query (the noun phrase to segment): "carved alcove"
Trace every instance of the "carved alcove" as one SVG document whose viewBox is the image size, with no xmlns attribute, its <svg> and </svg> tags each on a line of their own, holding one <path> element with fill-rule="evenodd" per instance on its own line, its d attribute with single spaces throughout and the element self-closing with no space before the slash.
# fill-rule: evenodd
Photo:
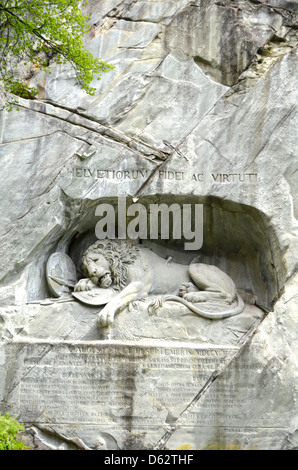
<svg viewBox="0 0 298 470">
<path fill-rule="evenodd" d="M 229 275 L 234 281 L 239 291 L 248 294 L 248 298 L 255 296 L 258 304 L 268 310 L 272 310 L 274 303 L 282 291 L 283 279 L 283 263 L 278 241 L 266 215 L 252 207 L 213 197 L 202 197 L 165 195 L 161 196 L 148 196 L 138 199 L 137 203 L 146 207 L 149 227 L 150 204 L 165 204 L 169 206 L 178 203 L 182 210 L 184 204 L 191 204 L 193 218 L 195 204 L 203 204 L 203 244 L 200 250 L 194 251 L 188 251 L 184 249 L 186 239 L 150 240 L 149 238 L 137 241 L 164 258 L 170 257 L 175 263 L 188 264 L 195 259 L 199 262 L 216 266 Z M 117 197 L 89 202 L 87 209 L 72 228 L 71 235 L 68 235 L 67 244 L 64 249 L 73 260 L 78 270 L 78 277 L 83 277 L 80 269 L 82 253 L 96 240 L 95 227 L 100 218 L 95 216 L 95 210 L 98 205 L 106 203 L 113 205 L 115 212 L 116 233 L 117 233 L 118 203 Z M 127 197 L 126 202 L 128 207 L 134 203 L 132 199 Z M 128 224 L 132 218 L 127 217 Z M 195 220 L 191 220 L 194 228 Z"/>
</svg>

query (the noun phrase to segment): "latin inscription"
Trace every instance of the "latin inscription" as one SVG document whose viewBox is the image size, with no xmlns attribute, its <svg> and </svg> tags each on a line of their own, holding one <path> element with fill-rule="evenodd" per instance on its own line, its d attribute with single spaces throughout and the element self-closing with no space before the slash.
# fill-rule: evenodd
<svg viewBox="0 0 298 470">
<path fill-rule="evenodd" d="M 236 350 L 232 348 L 222 348 L 156 347 L 143 347 L 119 344 L 69 344 L 59 343 L 48 347 L 38 344 L 34 347 L 32 344 L 24 345 L 16 367 L 20 380 L 18 385 L 8 397 L 14 403 L 18 402 L 20 419 L 25 422 L 82 424 L 108 426 L 125 426 L 127 422 L 133 420 L 134 426 L 141 427 L 160 425 L 161 414 L 170 412 L 179 415 L 193 399 L 226 357 Z M 239 411 L 243 404 L 243 393 L 239 399 L 238 392 L 243 385 L 239 383 L 222 383 L 204 395 L 202 409 L 192 411 L 186 419 L 190 425 L 211 425 L 225 409 L 225 419 L 234 426 L 238 424 Z M 254 383 L 247 381 L 248 400 L 254 390 Z M 240 364 L 241 369 L 247 370 L 248 364 Z"/>
<path fill-rule="evenodd" d="M 202 173 L 191 173 L 183 171 L 169 170 L 159 170 L 155 172 L 155 176 L 160 180 L 167 181 L 190 181 L 196 183 L 203 183 L 207 181 L 218 184 L 243 183 L 247 183 L 252 184 L 258 182 L 258 173 L 210 173 L 206 174 Z M 78 166 L 72 168 L 71 173 L 74 178 L 91 178 L 99 180 L 124 181 L 145 180 L 152 176 L 153 172 L 147 169 L 114 170 L 108 169 L 89 168 Z"/>
</svg>

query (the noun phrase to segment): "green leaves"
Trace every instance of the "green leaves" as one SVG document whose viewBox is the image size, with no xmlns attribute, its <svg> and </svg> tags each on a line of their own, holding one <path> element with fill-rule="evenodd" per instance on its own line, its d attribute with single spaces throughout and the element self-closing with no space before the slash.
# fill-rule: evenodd
<svg viewBox="0 0 298 470">
<path fill-rule="evenodd" d="M 35 90 L 30 91 L 24 88 L 14 75 L 15 65 L 22 60 L 40 70 L 47 69 L 50 59 L 54 58 L 57 63 L 64 63 L 69 62 L 75 71 L 79 85 L 89 94 L 94 94 L 95 89 L 90 85 L 94 78 L 100 79 L 102 73 L 110 71 L 114 67 L 98 58 L 93 57 L 91 53 L 84 48 L 83 38 L 90 28 L 87 23 L 88 17 L 82 14 L 81 7 L 87 4 L 87 1 L 73 0 L 55 0 L 50 2 L 45 0 L 3 0 L 0 5 L 0 79 L 3 83 L 6 92 L 17 94 L 24 97 L 34 97 Z"/>
<path fill-rule="evenodd" d="M 4 416 L 0 415 L 0 450 L 27 450 L 28 448 L 19 440 L 17 438 L 18 433 L 24 430 L 24 427 L 16 420 L 12 418 L 9 414 L 5 414 Z"/>
</svg>

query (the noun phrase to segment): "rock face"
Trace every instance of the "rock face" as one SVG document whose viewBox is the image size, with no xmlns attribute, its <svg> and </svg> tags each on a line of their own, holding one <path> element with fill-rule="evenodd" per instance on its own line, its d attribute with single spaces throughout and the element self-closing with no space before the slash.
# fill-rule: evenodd
<svg viewBox="0 0 298 470">
<path fill-rule="evenodd" d="M 19 110 L 0 114 L 1 200 L 0 249 L 0 411 L 21 417 L 36 444 L 47 448 L 118 449 L 200 449 L 233 444 L 242 449 L 293 449 L 297 447 L 297 301 L 298 236 L 297 89 L 297 55 L 296 2 L 287 1 L 179 0 L 173 1 L 91 0 L 88 5 L 92 29 L 85 42 L 91 52 L 115 65 L 115 69 L 94 83 L 98 92 L 92 98 L 81 91 L 70 68 L 51 63 L 51 74 L 37 72 L 30 82 L 39 89 L 38 100 L 19 100 Z M 198 252 L 184 251 L 184 240 L 143 240 L 143 244 L 162 257 L 186 265 L 197 256 L 201 263 L 215 265 L 228 274 L 247 303 L 242 315 L 217 322 L 196 317 L 180 307 L 163 308 L 156 316 L 149 316 L 147 302 L 141 299 L 117 315 L 111 328 L 99 328 L 95 318 L 100 308 L 86 306 L 72 297 L 53 299 L 46 277 L 46 265 L 51 254 L 61 252 L 73 259 L 79 278 L 83 276 L 80 263 L 83 252 L 95 240 L 96 208 L 99 204 L 110 203 L 117 212 L 118 197 L 125 197 L 128 205 L 136 202 L 148 209 L 151 204 L 204 205 L 203 245 Z"/>
</svg>

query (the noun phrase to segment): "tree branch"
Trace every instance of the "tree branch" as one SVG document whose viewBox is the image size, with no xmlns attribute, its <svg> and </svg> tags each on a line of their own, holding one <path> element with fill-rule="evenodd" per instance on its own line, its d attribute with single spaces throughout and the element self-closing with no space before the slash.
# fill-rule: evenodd
<svg viewBox="0 0 298 470">
<path fill-rule="evenodd" d="M 13 18 L 21 24 L 34 35 L 49 45 L 49 46 L 53 51 L 61 54 L 66 58 L 65 54 L 63 54 L 63 52 L 59 46 L 54 42 L 46 38 L 40 33 L 39 33 L 38 29 L 34 28 L 21 18 L 10 10 L 6 8 L 0 7 L 0 11 L 2 11 L 13 17 Z"/>
</svg>

